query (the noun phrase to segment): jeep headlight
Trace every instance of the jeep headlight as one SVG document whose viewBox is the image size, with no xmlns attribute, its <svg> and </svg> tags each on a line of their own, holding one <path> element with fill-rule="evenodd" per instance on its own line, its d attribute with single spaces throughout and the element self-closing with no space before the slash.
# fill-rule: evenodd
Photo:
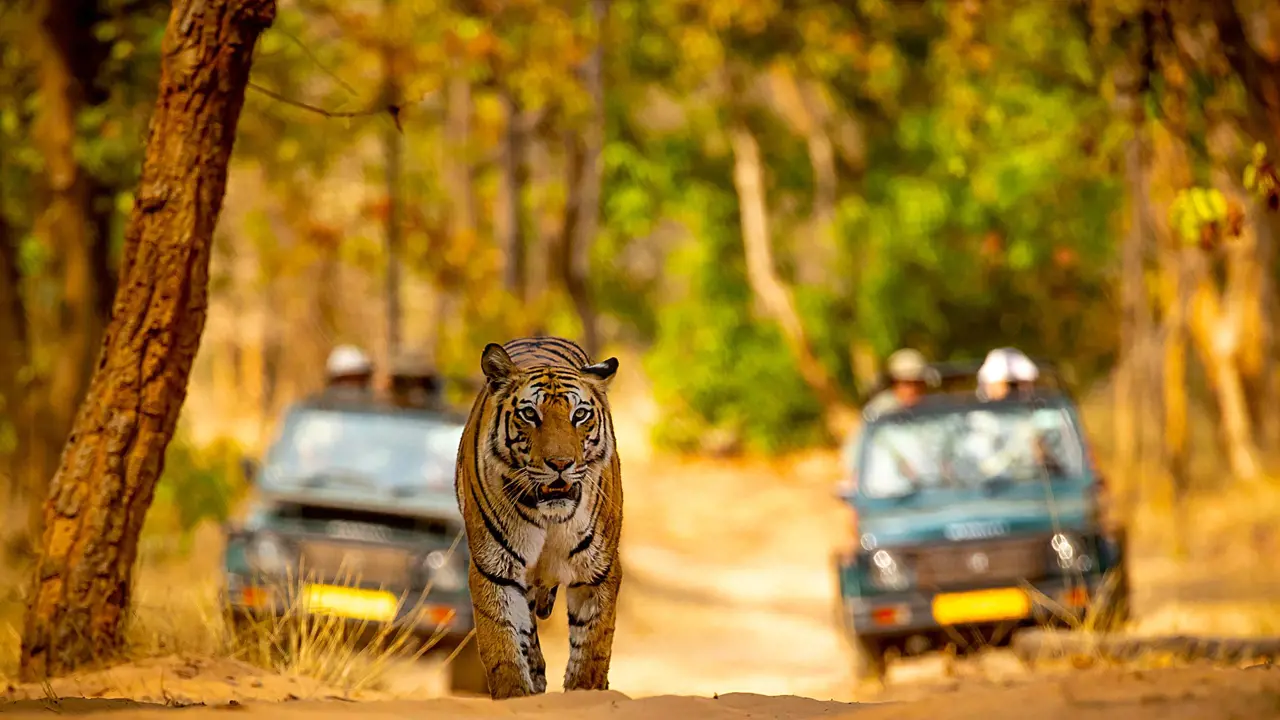
<svg viewBox="0 0 1280 720">
<path fill-rule="evenodd" d="M 1050 549 L 1052 558 L 1060 570 L 1086 572 L 1093 568 L 1093 559 L 1082 541 L 1064 533 L 1056 533 L 1050 539 Z"/>
<path fill-rule="evenodd" d="M 295 560 L 293 552 L 280 538 L 270 533 L 258 533 L 249 540 L 246 549 L 246 557 L 252 569 L 259 573 L 267 575 L 284 575 L 293 569 Z"/>
<path fill-rule="evenodd" d="M 912 583 L 909 570 L 895 555 L 884 549 L 879 549 L 871 553 L 869 571 L 870 579 L 873 585 L 881 590 L 900 591 L 908 589 Z"/>
<path fill-rule="evenodd" d="M 460 590 L 465 586 L 466 578 L 463 572 L 459 568 L 457 562 L 452 562 L 448 552 L 436 550 L 428 553 L 422 560 L 422 570 L 427 581 L 432 587 L 448 592 Z"/>
</svg>

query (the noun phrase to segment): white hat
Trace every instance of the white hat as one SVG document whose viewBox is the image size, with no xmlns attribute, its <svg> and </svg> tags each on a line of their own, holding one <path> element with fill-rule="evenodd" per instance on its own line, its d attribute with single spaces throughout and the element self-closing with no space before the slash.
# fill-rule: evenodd
<svg viewBox="0 0 1280 720">
<path fill-rule="evenodd" d="M 1017 350 L 1013 350 L 1014 355 L 1010 358 L 1010 368 L 1013 380 L 1019 382 L 1033 382 L 1037 380 L 1039 374 L 1037 365 L 1024 354 Z"/>
<path fill-rule="evenodd" d="M 326 362 L 326 372 L 330 378 L 357 375 L 363 375 L 372 372 L 372 363 L 366 354 L 356 346 L 350 345 L 341 345 L 332 350 Z"/>
<path fill-rule="evenodd" d="M 1021 382 L 1034 382 L 1038 377 L 1038 368 L 1025 354 L 1014 348 L 996 348 L 989 352 L 983 364 L 978 371 L 978 381 L 983 384 L 1014 381 Z"/>
</svg>

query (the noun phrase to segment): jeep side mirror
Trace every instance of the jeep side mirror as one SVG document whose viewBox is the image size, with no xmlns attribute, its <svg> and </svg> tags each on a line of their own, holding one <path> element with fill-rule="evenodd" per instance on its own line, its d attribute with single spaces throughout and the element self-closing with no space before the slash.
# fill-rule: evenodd
<svg viewBox="0 0 1280 720">
<path fill-rule="evenodd" d="M 241 471 L 246 482 L 253 485 L 256 481 L 259 468 L 259 463 L 254 459 L 248 456 L 241 456 L 239 463 Z"/>
</svg>

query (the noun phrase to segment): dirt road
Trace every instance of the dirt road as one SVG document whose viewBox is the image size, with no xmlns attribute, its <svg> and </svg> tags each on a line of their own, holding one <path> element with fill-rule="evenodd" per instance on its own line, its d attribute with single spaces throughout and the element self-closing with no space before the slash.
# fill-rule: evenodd
<svg viewBox="0 0 1280 720">
<path fill-rule="evenodd" d="M 865 720 L 1009 719 L 1020 718 L 1091 720 L 1225 720 L 1280 717 L 1280 673 L 1273 670 L 1243 670 L 1229 671 L 1184 669 L 1137 673 L 1097 672 L 1005 688 L 971 688 L 910 703 L 850 704 L 801 698 L 732 694 L 710 697 L 656 696 L 633 700 L 618 692 L 556 694 L 496 703 L 488 700 L 447 699 L 369 703 L 323 701 L 240 705 L 234 715 L 245 720 L 345 720 L 349 718 L 432 719 L 501 717 L 506 718 L 555 718 L 559 720 L 636 720 L 662 716 L 665 720 L 726 720 L 757 717 L 797 720 L 820 717 Z M 34 700 L 0 707 L 0 713 L 15 720 L 48 718 L 51 713 L 72 714 L 112 708 L 112 720 L 164 719 L 174 712 L 169 708 L 108 701 Z M 185 720 L 228 718 L 227 708 L 188 708 L 179 715 Z"/>
</svg>

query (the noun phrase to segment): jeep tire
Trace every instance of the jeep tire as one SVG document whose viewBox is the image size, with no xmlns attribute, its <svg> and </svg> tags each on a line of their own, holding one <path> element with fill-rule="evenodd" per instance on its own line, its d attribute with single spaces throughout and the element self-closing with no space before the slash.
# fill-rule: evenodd
<svg viewBox="0 0 1280 720">
<path fill-rule="evenodd" d="M 854 665 L 853 669 L 855 680 L 859 683 L 872 681 L 883 684 L 886 676 L 887 669 L 885 655 L 885 647 L 883 641 L 878 638 L 854 635 L 851 636 L 854 652 Z"/>
</svg>

